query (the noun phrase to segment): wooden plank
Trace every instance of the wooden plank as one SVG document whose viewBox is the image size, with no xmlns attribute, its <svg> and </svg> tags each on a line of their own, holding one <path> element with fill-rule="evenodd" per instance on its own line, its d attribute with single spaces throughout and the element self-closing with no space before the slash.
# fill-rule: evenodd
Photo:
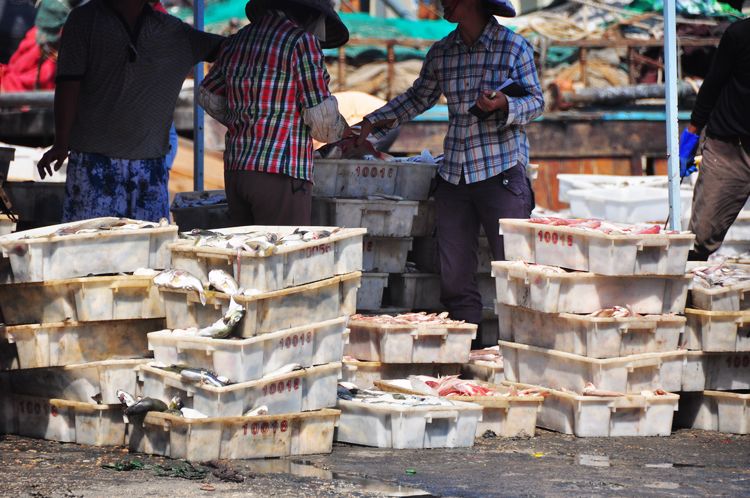
<svg viewBox="0 0 750 498">
<path fill-rule="evenodd" d="M 194 169 L 193 150 L 193 141 L 180 137 L 179 140 L 178 152 L 170 172 L 169 183 L 169 187 L 170 199 L 173 199 L 175 193 L 193 191 L 193 175 Z M 204 159 L 204 190 L 224 189 L 224 177 L 223 152 L 205 150 Z"/>
</svg>

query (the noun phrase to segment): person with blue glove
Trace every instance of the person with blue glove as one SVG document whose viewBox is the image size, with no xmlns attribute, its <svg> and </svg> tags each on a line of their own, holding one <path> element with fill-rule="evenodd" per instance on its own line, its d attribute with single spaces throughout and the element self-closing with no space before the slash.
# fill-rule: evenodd
<svg viewBox="0 0 750 498">
<path fill-rule="evenodd" d="M 680 142 L 680 164 L 681 176 L 685 177 L 695 171 L 694 159 L 698 144 L 698 138 L 705 127 L 705 140 L 702 146 L 702 157 L 700 173 L 695 186 L 689 229 L 697 236 L 689 258 L 693 260 L 705 260 L 720 247 L 727 232 L 744 206 L 750 194 L 750 18 L 732 23 L 722 37 L 710 69 L 700 89 L 689 125 L 683 133 Z"/>
</svg>

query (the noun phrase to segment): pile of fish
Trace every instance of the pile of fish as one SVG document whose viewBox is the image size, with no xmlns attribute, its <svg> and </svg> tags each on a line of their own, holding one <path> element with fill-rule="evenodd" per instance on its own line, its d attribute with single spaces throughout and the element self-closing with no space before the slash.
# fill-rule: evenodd
<svg viewBox="0 0 750 498">
<path fill-rule="evenodd" d="M 336 228 L 332 230 L 309 230 L 298 228 L 294 232 L 283 235 L 275 232 L 257 231 L 242 233 L 222 233 L 214 231 L 199 229 L 180 233 L 181 240 L 199 247 L 205 247 L 236 250 L 242 252 L 248 253 L 253 256 L 269 256 L 273 254 L 281 247 L 289 247 L 326 238 L 340 230 Z"/>
<path fill-rule="evenodd" d="M 356 385 L 344 382 L 340 382 L 338 386 L 338 398 L 343 400 L 359 402 L 367 404 L 386 404 L 411 407 L 422 406 L 453 406 L 452 402 L 433 396 L 420 396 L 396 393 L 389 393 L 377 390 L 363 389 L 359 389 Z"/>
<path fill-rule="evenodd" d="M 734 266 L 722 264 L 711 266 L 703 266 L 697 267 L 692 270 L 694 283 L 704 288 L 721 287 L 728 287 L 750 281 L 750 266 L 746 267 Z"/>
<path fill-rule="evenodd" d="M 66 226 L 50 234 L 35 236 L 28 236 L 23 238 L 45 238 L 55 236 L 64 236 L 105 232 L 133 230 L 156 228 L 169 226 L 169 221 L 164 217 L 157 223 L 146 221 L 135 220 L 127 218 L 120 218 L 113 221 L 105 221 L 98 219 L 84 221 Z"/>
<path fill-rule="evenodd" d="M 207 416 L 191 408 L 185 407 L 183 401 L 177 396 L 173 397 L 168 404 L 158 399 L 148 397 L 136 398 L 128 392 L 121 390 L 117 390 L 117 396 L 123 406 L 126 422 L 129 422 L 128 417 L 143 417 L 149 412 L 163 412 L 188 418 L 196 419 L 201 418 L 207 418 Z"/>
<path fill-rule="evenodd" d="M 321 159 L 350 159 L 392 161 L 394 156 L 376 150 L 370 141 L 365 141 L 361 144 L 356 143 L 358 137 L 348 137 L 335 142 L 324 145 L 315 151 L 314 158 Z"/>
<path fill-rule="evenodd" d="M 513 261 L 511 262 L 507 262 L 508 265 L 515 268 L 532 269 L 530 270 L 540 271 L 544 273 L 568 273 L 568 271 L 560 267 L 555 266 L 545 265 L 530 263 L 523 261 Z"/>
<path fill-rule="evenodd" d="M 632 225 L 618 224 L 596 219 L 575 219 L 552 217 L 538 217 L 527 220 L 532 223 L 553 226 L 561 226 L 590 231 L 597 231 L 605 234 L 620 235 L 644 235 L 665 233 L 666 234 L 673 234 L 678 232 L 662 230 L 659 225 L 651 224 L 638 224 Z"/>
<path fill-rule="evenodd" d="M 615 306 L 611 308 L 600 309 L 594 312 L 587 315 L 587 316 L 599 318 L 615 318 L 638 317 L 643 316 L 633 311 L 633 310 L 628 307 Z"/>
<path fill-rule="evenodd" d="M 393 316 L 388 314 L 370 316 L 358 314 L 352 315 L 349 320 L 387 325 L 460 325 L 465 322 L 461 320 L 455 320 L 448 318 L 448 312 L 436 313 L 414 312 L 412 313 L 406 313 Z"/>
<path fill-rule="evenodd" d="M 603 397 L 624 397 L 629 395 L 621 392 L 598 389 L 593 383 L 589 382 L 585 385 L 581 394 L 584 396 Z M 654 390 L 644 390 L 640 392 L 640 395 L 646 397 L 651 397 L 667 395 L 668 393 L 661 389 L 656 389 Z M 577 395 L 578 393 L 561 387 L 561 391 Z"/>
<path fill-rule="evenodd" d="M 487 362 L 494 363 L 501 367 L 502 367 L 503 363 L 503 358 L 499 346 L 494 346 L 486 348 L 479 350 L 474 350 L 470 351 L 470 361 L 482 361 Z"/>
<path fill-rule="evenodd" d="M 152 362 L 151 366 L 173 373 L 178 373 L 183 381 L 194 383 L 200 385 L 206 385 L 214 387 L 224 387 L 233 383 L 225 377 L 216 375 L 214 372 L 206 369 L 194 368 L 184 365 L 166 365 Z"/>
</svg>

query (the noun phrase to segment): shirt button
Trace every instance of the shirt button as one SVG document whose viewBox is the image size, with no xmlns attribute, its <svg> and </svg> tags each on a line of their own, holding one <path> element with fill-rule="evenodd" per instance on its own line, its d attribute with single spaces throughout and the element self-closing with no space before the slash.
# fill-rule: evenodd
<svg viewBox="0 0 750 498">
<path fill-rule="evenodd" d="M 502 182 L 503 185 L 506 186 L 509 184 L 509 180 L 506 178 L 507 179 L 503 179 Z"/>
</svg>

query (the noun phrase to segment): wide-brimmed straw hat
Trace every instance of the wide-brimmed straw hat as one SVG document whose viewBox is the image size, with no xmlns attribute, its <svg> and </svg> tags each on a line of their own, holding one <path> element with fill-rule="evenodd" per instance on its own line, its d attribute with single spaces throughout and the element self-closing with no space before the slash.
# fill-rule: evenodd
<svg viewBox="0 0 750 498">
<path fill-rule="evenodd" d="M 516 11 L 510 0 L 484 0 L 489 12 L 493 15 L 511 18 L 516 16 Z"/>
<path fill-rule="evenodd" d="M 310 8 L 318 11 L 325 15 L 326 21 L 326 33 L 325 40 L 320 41 L 322 48 L 336 48 L 345 44 L 349 39 L 349 31 L 335 10 L 333 3 L 329 0 L 251 0 L 246 4 L 245 11 L 248 18 L 251 22 L 256 22 L 270 9 L 283 9 L 283 5 L 290 4 L 296 4 Z"/>
</svg>

